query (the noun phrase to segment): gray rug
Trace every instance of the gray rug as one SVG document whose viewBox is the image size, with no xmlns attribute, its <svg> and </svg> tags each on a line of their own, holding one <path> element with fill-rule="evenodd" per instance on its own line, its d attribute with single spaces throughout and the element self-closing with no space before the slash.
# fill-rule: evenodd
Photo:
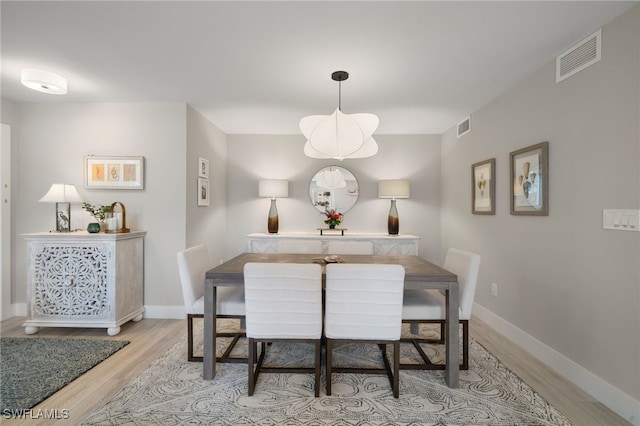
<svg viewBox="0 0 640 426">
<path fill-rule="evenodd" d="M 1 385 L 0 400 L 0 412 L 12 412 L 16 413 L 33 407 L 60 389 L 128 344 L 128 341 L 119 341 L 91 339 L 25 338 L 14 338 L 2 337 L 0 341 L 0 381 Z"/>
<path fill-rule="evenodd" d="M 451 389 L 446 386 L 442 371 L 400 371 L 400 399 L 393 398 L 387 376 L 373 375 L 334 374 L 331 396 L 326 396 L 324 376 L 319 399 L 313 397 L 313 375 L 295 374 L 260 374 L 254 396 L 247 397 L 247 366 L 243 364 L 219 364 L 215 380 L 209 381 L 202 380 L 202 364 L 186 362 L 186 338 L 168 350 L 147 369 L 83 422 L 87 425 L 178 425 L 186 424 L 248 425 L 571 425 L 570 421 L 549 404 L 474 340 L 470 345 L 470 370 L 461 372 L 460 389 Z M 313 365 L 313 351 L 311 346 L 274 343 L 267 353 L 267 360 L 293 366 Z M 348 344 L 339 346 L 334 353 L 334 362 L 346 365 L 356 361 L 374 365 L 381 361 L 378 347 Z M 424 345 L 433 360 L 442 359 L 443 347 L 436 345 Z M 401 357 L 406 361 L 416 357 L 409 345 L 403 346 Z"/>
</svg>

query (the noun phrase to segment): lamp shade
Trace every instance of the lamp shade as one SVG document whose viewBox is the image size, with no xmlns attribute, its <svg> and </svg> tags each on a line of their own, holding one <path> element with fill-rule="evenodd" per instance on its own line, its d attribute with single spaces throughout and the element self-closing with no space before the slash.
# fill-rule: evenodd
<svg viewBox="0 0 640 426">
<path fill-rule="evenodd" d="M 340 170 L 336 169 L 337 170 L 327 170 L 321 173 L 319 173 L 317 178 L 316 183 L 319 188 L 335 189 L 342 188 L 346 187 L 346 181 L 343 175 Z"/>
<path fill-rule="evenodd" d="M 289 196 L 288 181 L 286 180 L 267 179 L 265 180 L 259 180 L 259 187 L 258 192 L 259 197 L 280 198 L 285 198 Z"/>
<path fill-rule="evenodd" d="M 378 198 L 391 198 L 389 199 L 410 198 L 410 181 L 402 179 L 398 179 L 394 180 L 383 180 L 378 182 Z"/>
<path fill-rule="evenodd" d="M 372 135 L 378 126 L 379 120 L 377 116 L 368 113 L 344 114 L 337 108 L 332 115 L 316 115 L 303 118 L 299 124 L 301 130 L 307 139 L 304 149 L 305 155 L 314 158 L 331 158 L 341 160 L 348 158 L 366 158 L 375 155 L 378 151 L 378 147 Z"/>
<path fill-rule="evenodd" d="M 52 184 L 49 190 L 38 202 L 73 203 L 79 203 L 83 202 L 83 200 L 77 191 L 74 185 L 68 184 Z"/>
<path fill-rule="evenodd" d="M 35 69 L 24 69 L 21 74 L 21 83 L 31 89 L 45 93 L 52 94 L 62 95 L 67 93 L 67 80 L 59 75 L 46 71 Z"/>
</svg>

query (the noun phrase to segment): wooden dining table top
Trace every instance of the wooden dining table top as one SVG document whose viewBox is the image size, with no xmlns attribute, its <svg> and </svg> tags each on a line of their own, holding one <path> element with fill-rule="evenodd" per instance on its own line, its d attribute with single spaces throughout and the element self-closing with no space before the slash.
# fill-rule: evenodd
<svg viewBox="0 0 640 426">
<path fill-rule="evenodd" d="M 445 379 L 448 386 L 454 388 L 459 387 L 458 302 L 458 282 L 455 274 L 418 256 L 398 255 L 340 255 L 340 263 L 361 264 L 399 264 L 405 268 L 405 289 L 441 289 L 446 291 L 446 327 L 445 344 L 446 362 Z M 326 266 L 325 254 L 248 253 L 243 253 L 207 271 L 205 275 L 205 294 L 203 372 L 203 379 L 208 380 L 215 378 L 216 366 L 216 316 L 215 312 L 216 300 L 216 287 L 225 286 L 244 286 L 244 265 L 251 262 L 264 263 L 296 263 L 300 264 L 315 263 Z M 324 283 L 325 268 L 322 269 Z"/>
<path fill-rule="evenodd" d="M 439 282 L 444 290 L 453 282 L 457 282 L 457 275 L 443 268 L 418 256 L 396 255 L 339 255 L 340 263 L 359 264 L 399 264 L 405 268 L 405 288 L 420 288 L 420 282 L 429 282 L 432 289 Z M 325 254 L 296 254 L 274 253 L 243 253 L 213 268 L 206 272 L 205 279 L 216 281 L 216 285 L 232 285 L 243 282 L 244 265 L 251 262 L 264 263 L 296 263 L 300 264 L 315 263 L 326 265 Z M 326 269 L 323 268 L 323 276 Z"/>
</svg>

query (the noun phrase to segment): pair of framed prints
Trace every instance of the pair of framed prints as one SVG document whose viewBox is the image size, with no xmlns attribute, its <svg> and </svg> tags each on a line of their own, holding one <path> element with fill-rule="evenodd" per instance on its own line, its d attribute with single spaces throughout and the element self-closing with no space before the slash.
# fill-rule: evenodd
<svg viewBox="0 0 640 426">
<path fill-rule="evenodd" d="M 515 215 L 525 215 L 548 216 L 548 196 L 549 184 L 548 161 L 548 141 L 514 151 L 509 154 L 510 160 L 510 214 Z M 495 215 L 495 157 L 472 165 L 472 213 L 482 215 Z"/>
</svg>

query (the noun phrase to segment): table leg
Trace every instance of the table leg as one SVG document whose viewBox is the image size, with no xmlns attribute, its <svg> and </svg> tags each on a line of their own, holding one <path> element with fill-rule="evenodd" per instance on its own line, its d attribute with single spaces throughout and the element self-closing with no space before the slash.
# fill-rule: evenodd
<svg viewBox="0 0 640 426">
<path fill-rule="evenodd" d="M 459 388 L 459 295 L 459 291 L 457 283 L 451 283 L 446 293 L 446 336 L 445 340 L 446 354 L 446 362 L 447 368 L 445 374 L 445 378 L 448 386 L 452 388 Z"/>
<path fill-rule="evenodd" d="M 203 365 L 203 379 L 208 380 L 215 378 L 216 368 L 216 303 L 216 288 L 212 281 L 206 279 L 204 293 L 205 298 L 204 303 L 204 330 Z"/>
</svg>

